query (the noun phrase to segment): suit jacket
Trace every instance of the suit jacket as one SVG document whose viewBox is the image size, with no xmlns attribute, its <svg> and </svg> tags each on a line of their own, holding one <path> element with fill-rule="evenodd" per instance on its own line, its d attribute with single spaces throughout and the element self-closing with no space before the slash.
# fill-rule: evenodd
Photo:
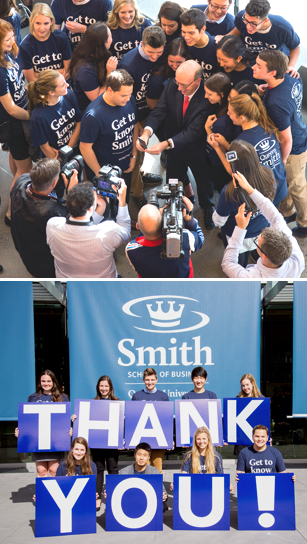
<svg viewBox="0 0 307 544">
<path fill-rule="evenodd" d="M 166 85 L 165 89 L 157 105 L 148 117 L 145 125 L 150 127 L 155 131 L 163 122 L 166 135 L 166 139 L 172 138 L 175 147 L 174 151 L 181 151 L 191 153 L 203 160 L 205 152 L 205 148 L 207 136 L 204 126 L 208 116 L 215 113 L 217 106 L 211 104 L 204 96 L 205 93 L 203 80 L 201 81 L 200 86 L 192 98 L 183 119 L 183 108 L 184 96 L 177 86 L 173 79 L 170 79 Z"/>
</svg>

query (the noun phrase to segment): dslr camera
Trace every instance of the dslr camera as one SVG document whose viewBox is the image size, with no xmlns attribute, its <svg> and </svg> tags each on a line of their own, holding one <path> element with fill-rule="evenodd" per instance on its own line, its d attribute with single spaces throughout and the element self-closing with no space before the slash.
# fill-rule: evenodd
<svg viewBox="0 0 307 544">
<path fill-rule="evenodd" d="M 92 182 L 96 190 L 97 195 L 104 196 L 114 199 L 116 199 L 121 183 L 122 170 L 118 166 L 104 165 L 99 171 L 98 176 L 95 176 Z M 116 188 L 114 191 L 113 184 Z"/>
<path fill-rule="evenodd" d="M 73 170 L 76 170 L 78 174 L 78 181 L 81 182 L 81 177 L 84 166 L 84 160 L 82 155 L 77 155 L 73 156 L 74 150 L 70 146 L 66 145 L 60 149 L 57 157 L 61 165 L 61 171 L 60 173 L 65 175 L 69 182 L 73 174 Z"/>
<path fill-rule="evenodd" d="M 159 209 L 159 199 L 163 199 L 167 201 L 163 211 L 163 218 L 162 229 L 163 241 L 161 249 L 161 258 L 184 258 L 184 252 L 182 247 L 183 233 L 183 208 L 187 208 L 186 207 L 182 200 L 183 194 L 183 184 L 176 179 L 170 179 L 168 183 L 163 187 L 162 191 L 150 191 L 148 198 L 148 204 L 154 205 Z"/>
</svg>

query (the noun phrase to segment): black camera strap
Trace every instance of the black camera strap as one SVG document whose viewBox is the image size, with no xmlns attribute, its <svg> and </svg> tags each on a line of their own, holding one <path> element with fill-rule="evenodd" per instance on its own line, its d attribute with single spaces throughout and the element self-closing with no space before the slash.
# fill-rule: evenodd
<svg viewBox="0 0 307 544">
<path fill-rule="evenodd" d="M 70 215 L 66 217 L 66 223 L 71 224 L 69 225 L 84 226 L 90 226 L 94 224 L 92 218 L 88 221 L 75 221 L 70 219 L 71 216 Z"/>
<path fill-rule="evenodd" d="M 28 194 L 33 198 L 38 200 L 42 200 L 54 202 L 61 204 L 64 204 L 64 200 L 55 196 L 49 195 L 43 195 L 39 194 L 34 191 L 33 192 L 32 186 L 33 185 L 29 184 L 26 190 L 27 194 Z"/>
</svg>

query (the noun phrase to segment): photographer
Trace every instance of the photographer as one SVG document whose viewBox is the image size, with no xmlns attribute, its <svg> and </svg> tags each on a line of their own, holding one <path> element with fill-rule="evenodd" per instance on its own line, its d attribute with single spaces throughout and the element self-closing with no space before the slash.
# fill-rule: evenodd
<svg viewBox="0 0 307 544">
<path fill-rule="evenodd" d="M 305 267 L 305 260 L 302 252 L 297 242 L 282 216 L 270 200 L 266 198 L 258 191 L 251 186 L 243 175 L 238 172 L 232 175 L 238 182 L 241 188 L 245 190 L 250 197 L 270 224 L 270 227 L 265 228 L 261 233 L 254 241 L 259 257 L 255 265 L 248 265 L 246 269 L 238 264 L 238 255 L 245 236 L 247 227 L 251 216 L 251 212 L 245 215 L 245 203 L 241 205 L 236 216 L 236 226 L 225 250 L 222 265 L 222 269 L 227 276 L 233 278 L 299 278 Z"/>
<path fill-rule="evenodd" d="M 60 162 L 55 159 L 44 158 L 33 165 L 30 173 L 19 176 L 11 192 L 12 211 L 11 230 L 16 249 L 29 273 L 36 277 L 45 278 L 55 278 L 54 260 L 46 241 L 46 225 L 48 220 L 55 216 L 66 217 L 67 213 L 66 207 L 61 199 L 57 197 L 56 188 L 60 173 Z M 72 189 L 78 182 L 77 172 L 75 171 L 71 178 L 68 190 Z M 63 176 L 66 183 L 67 179 Z"/>
<path fill-rule="evenodd" d="M 126 247 L 126 255 L 131 265 L 138 274 L 139 277 L 146 278 L 193 278 L 193 268 L 190 254 L 200 249 L 204 243 L 204 235 L 195 218 L 184 209 L 183 210 L 184 226 L 182 244 L 182 248 L 184 252 L 184 258 L 161 258 L 161 250 L 164 239 L 162 233 L 163 218 L 162 220 L 163 207 L 159 210 L 155 205 L 147 204 L 140 209 L 138 216 L 137 229 L 141 230 L 141 234 L 133 239 Z M 183 197 L 183 201 L 191 213 L 193 205 L 187 197 Z"/>
<path fill-rule="evenodd" d="M 130 218 L 126 201 L 127 186 L 122 178 L 117 195 L 119 204 L 116 221 L 107 220 L 96 225 L 98 214 L 101 220 L 106 210 L 107 200 L 97 195 L 90 182 L 80 183 L 70 191 L 66 202 L 68 213 L 67 219 L 60 217 L 54 217 L 47 222 L 47 242 L 54 257 L 55 261 L 56 277 L 80 277 L 84 278 L 93 277 L 116 278 L 117 274 L 113 253 L 117 247 L 126 242 L 130 237 Z M 93 214 L 96 210 L 95 218 Z"/>
</svg>

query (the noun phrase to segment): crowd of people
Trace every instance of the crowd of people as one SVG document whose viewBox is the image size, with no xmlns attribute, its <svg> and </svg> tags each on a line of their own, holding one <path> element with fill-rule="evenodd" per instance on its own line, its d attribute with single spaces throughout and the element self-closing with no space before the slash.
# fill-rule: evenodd
<svg viewBox="0 0 307 544">
<path fill-rule="evenodd" d="M 302 82 L 296 67 L 300 52 L 300 39 L 290 24 L 278 15 L 271 15 L 268 0 L 251 0 L 234 18 L 229 12 L 231 0 L 208 0 L 208 5 L 195 5 L 188 9 L 168 0 L 161 5 L 155 24 L 141 14 L 135 0 L 86 0 L 53 0 L 50 6 L 41 2 L 34 4 L 30 20 L 30 32 L 21 42 L 20 21 L 14 0 L 2 0 L 0 25 L 0 140 L 9 153 L 9 162 L 13 177 L 5 223 L 11 230 L 15 246 L 29 273 L 35 277 L 117 278 L 114 250 L 125 243 L 127 260 L 141 278 L 193 278 L 192 253 L 206 248 L 203 232 L 192 212 L 196 198 L 189 177 L 189 167 L 194 177 L 205 229 L 219 228 L 225 251 L 221 266 L 227 277 L 299 278 L 305 267 L 305 260 L 296 238 L 307 238 L 307 190 L 305 173 L 307 158 L 307 128 L 302 119 Z M 147 202 L 143 184 L 161 185 L 162 177 L 142 172 L 144 153 L 160 156 L 161 163 L 166 169 L 166 182 L 173 178 L 182 183 L 183 199 L 179 199 L 176 235 L 180 242 L 180 257 L 161 258 L 170 223 L 165 223 L 163 209 Z M 65 175 L 63 152 L 71 147 L 73 160 L 69 175 Z M 101 169 L 107 165 L 121 168 L 117 177 L 102 178 Z M 139 211 L 138 217 L 130 218 L 128 200 L 133 199 Z M 131 240 L 131 229 L 137 229 L 141 232 Z M 220 194 L 216 205 L 213 199 L 214 190 Z M 149 145 L 154 133 L 159 143 Z M 296 221 L 291 231 L 287 224 Z"/>
<path fill-rule="evenodd" d="M 56 452 L 48 453 L 44 452 L 32 453 L 32 460 L 36 462 L 37 477 L 55 476 L 78 475 L 92 474 L 96 475 L 96 510 L 100 510 L 103 494 L 106 498 L 104 487 L 104 474 L 106 467 L 109 474 L 129 474 L 133 475 L 150 474 L 162 474 L 162 466 L 165 450 L 159 449 L 152 449 L 148 443 L 142 442 L 137 445 L 134 451 L 135 463 L 118 470 L 119 449 L 102 449 L 92 448 L 90 452 L 87 441 L 82 437 L 77 437 L 72 441 L 71 449 L 63 460 L 64 452 Z M 238 473 L 262 473 L 287 472 L 281 453 L 276 448 L 272 447 L 272 440 L 268 446 L 269 432 L 266 426 L 259 424 L 254 427 L 252 436 L 254 444 L 250 446 L 235 446 L 234 454 L 238 456 L 236 482 L 240 479 Z M 223 474 L 223 459 L 213 445 L 209 429 L 204 426 L 196 430 L 191 448 L 183 453 L 183 458 L 181 468 L 181 473 L 204 474 Z M 69 402 L 68 397 L 61 391 L 56 377 L 52 371 L 44 370 L 40 375 L 36 392 L 29 396 L 28 402 Z M 134 392 L 131 400 L 148 402 L 163 401 L 169 401 L 168 395 L 163 391 L 157 389 L 158 376 L 154 368 L 148 367 L 143 372 L 144 389 Z M 202 367 L 195 367 L 191 373 L 191 377 L 194 387 L 191 391 L 182 396 L 182 400 L 191 399 L 197 400 L 218 398 L 215 393 L 205 389 L 207 378 L 207 371 Z M 237 397 L 244 398 L 256 398 L 263 397 L 252 374 L 244 374 L 240 381 L 240 391 Z M 115 395 L 111 377 L 104 375 L 97 380 L 95 400 L 121 400 Z M 168 495 L 163 487 L 163 512 L 168 509 L 167 503 Z M 72 422 L 76 421 L 77 415 L 72 415 Z M 19 431 L 16 427 L 15 436 L 19 437 Z M 72 428 L 68 432 L 72 435 Z M 93 461 L 89 459 L 91 453 Z M 232 484 L 229 490 L 233 491 Z"/>
</svg>

